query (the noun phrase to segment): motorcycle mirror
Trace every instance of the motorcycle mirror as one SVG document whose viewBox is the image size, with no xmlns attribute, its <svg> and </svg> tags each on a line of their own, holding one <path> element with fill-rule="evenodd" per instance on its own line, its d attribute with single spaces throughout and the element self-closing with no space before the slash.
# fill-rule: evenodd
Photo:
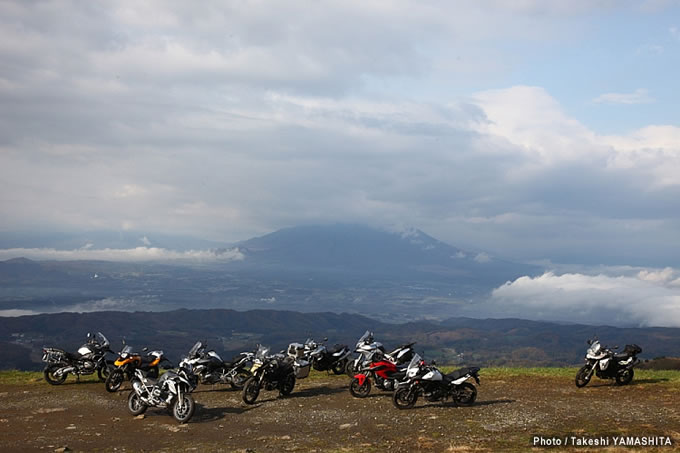
<svg viewBox="0 0 680 453">
<path fill-rule="evenodd" d="M 613 346 L 613 349 L 618 349 L 619 347 L 620 346 L 617 345 Z"/>
<path fill-rule="evenodd" d="M 323 341 L 328 341 L 328 337 L 324 337 Z"/>
<path fill-rule="evenodd" d="M 588 341 L 587 339 L 587 344 L 590 345 L 592 345 L 593 342 L 590 338 Z"/>
<path fill-rule="evenodd" d="M 141 350 L 144 352 L 148 351 L 148 347 L 145 347 Z"/>
<path fill-rule="evenodd" d="M 124 337 L 122 340 L 122 344 L 125 345 L 126 345 L 126 342 Z"/>
<path fill-rule="evenodd" d="M 434 360 L 432 360 L 431 364 L 435 366 L 437 365 L 436 361 Z"/>
</svg>

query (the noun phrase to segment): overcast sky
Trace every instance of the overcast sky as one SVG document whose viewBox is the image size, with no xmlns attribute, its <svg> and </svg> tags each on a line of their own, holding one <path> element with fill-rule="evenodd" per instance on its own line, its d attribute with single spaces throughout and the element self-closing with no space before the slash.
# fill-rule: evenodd
<svg viewBox="0 0 680 453">
<path fill-rule="evenodd" d="M 177 234 L 233 242 L 291 225 L 336 222 L 413 226 L 458 247 L 473 247 L 513 259 L 677 267 L 680 259 L 680 1 L 544 0 L 432 1 L 115 1 L 1 1 L 0 7 L 0 231 L 128 230 Z"/>
</svg>

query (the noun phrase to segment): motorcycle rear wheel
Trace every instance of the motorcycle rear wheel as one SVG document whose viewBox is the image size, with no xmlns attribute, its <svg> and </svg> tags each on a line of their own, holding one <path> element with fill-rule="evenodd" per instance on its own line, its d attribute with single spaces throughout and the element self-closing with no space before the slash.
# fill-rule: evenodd
<svg viewBox="0 0 680 453">
<path fill-rule="evenodd" d="M 348 376 L 352 378 L 356 375 L 358 370 L 355 369 L 354 364 L 354 360 L 348 360 L 346 365 L 345 368 L 345 372 Z"/>
<path fill-rule="evenodd" d="M 634 376 L 634 371 L 631 367 L 630 369 L 624 369 L 619 371 L 616 376 L 616 381 L 617 385 L 625 385 L 629 384 L 632 380 Z"/>
<path fill-rule="evenodd" d="M 290 394 L 293 390 L 296 382 L 296 378 L 294 373 L 289 373 L 283 380 L 280 385 L 279 392 L 281 396 L 286 396 Z"/>
<path fill-rule="evenodd" d="M 584 365 L 577 373 L 575 379 L 575 385 L 579 388 L 586 386 L 589 382 L 592 376 L 590 373 L 590 366 Z"/>
<path fill-rule="evenodd" d="M 363 386 L 359 384 L 359 378 L 353 378 L 350 384 L 349 390 L 352 395 L 357 398 L 363 398 L 367 397 L 370 393 L 371 389 L 371 384 L 370 379 L 366 378 L 364 381 Z"/>
<path fill-rule="evenodd" d="M 63 368 L 59 365 L 54 364 L 47 366 L 44 370 L 44 377 L 47 382 L 52 385 L 59 385 L 63 383 L 66 379 L 69 373 L 64 373 L 59 376 L 57 376 L 54 374 L 58 369 Z"/>
<path fill-rule="evenodd" d="M 255 376 L 253 376 L 246 381 L 244 385 L 242 395 L 242 399 L 245 403 L 250 405 L 254 404 L 258 396 L 259 396 L 260 388 L 259 382 Z"/>
<path fill-rule="evenodd" d="M 454 397 L 455 399 L 455 403 L 460 406 L 472 406 L 476 400 L 477 390 L 475 386 L 468 382 L 465 382 L 459 386 Z"/>
<path fill-rule="evenodd" d="M 186 393 L 182 395 L 182 401 L 180 402 L 179 398 L 175 398 L 173 405 L 173 416 L 178 422 L 182 424 L 188 422 L 192 417 L 195 411 L 195 403 L 191 395 Z"/>
<path fill-rule="evenodd" d="M 394 392 L 392 400 L 395 407 L 401 410 L 404 409 L 408 409 L 413 408 L 418 398 L 416 391 L 411 393 L 409 387 L 400 387 Z"/>
<path fill-rule="evenodd" d="M 134 416 L 138 416 L 146 411 L 147 407 L 142 401 L 138 394 L 133 389 L 128 396 L 128 409 L 130 413 Z"/>
<path fill-rule="evenodd" d="M 114 369 L 107 377 L 105 381 L 105 387 L 107 391 L 112 393 L 119 390 L 124 380 L 124 375 L 122 369 Z"/>
</svg>

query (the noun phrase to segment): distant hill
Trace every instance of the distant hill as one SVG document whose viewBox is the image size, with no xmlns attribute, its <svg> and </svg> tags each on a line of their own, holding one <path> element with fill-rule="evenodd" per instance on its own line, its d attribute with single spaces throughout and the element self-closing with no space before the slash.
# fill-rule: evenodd
<svg viewBox="0 0 680 453">
<path fill-rule="evenodd" d="M 338 342 L 353 346 L 364 330 L 370 330 L 389 348 L 405 342 L 417 341 L 417 350 L 427 358 L 450 364 L 459 363 L 484 365 L 527 366 L 573 365 L 581 363 L 587 346 L 586 340 L 597 335 L 604 344 L 623 347 L 626 343 L 636 343 L 643 348 L 642 359 L 677 355 L 680 350 L 680 328 L 619 328 L 603 326 L 566 325 L 513 319 L 481 319 L 455 318 L 440 322 L 415 322 L 403 324 L 388 324 L 354 314 L 318 313 L 300 313 L 288 311 L 254 310 L 241 312 L 230 310 L 180 310 L 170 312 L 111 312 L 47 314 L 0 319 L 0 369 L 36 369 L 41 367 L 40 356 L 42 346 L 56 346 L 74 350 L 83 342 L 87 332 L 101 331 L 110 339 L 113 349 L 118 349 L 122 338 L 135 347 L 161 348 L 175 361 L 188 351 L 195 341 L 203 340 L 226 357 L 244 350 L 251 350 L 259 343 L 270 345 L 275 350 L 284 349 L 289 342 L 303 341 L 309 336 L 319 339 L 327 336 L 331 344 Z"/>
</svg>

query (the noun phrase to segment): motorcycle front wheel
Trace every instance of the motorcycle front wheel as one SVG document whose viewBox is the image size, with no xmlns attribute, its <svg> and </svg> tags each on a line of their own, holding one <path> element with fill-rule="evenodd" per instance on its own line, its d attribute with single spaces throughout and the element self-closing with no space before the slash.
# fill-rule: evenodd
<svg viewBox="0 0 680 453">
<path fill-rule="evenodd" d="M 113 366 L 109 364 L 104 364 L 104 365 L 98 368 L 97 370 L 97 374 L 100 381 L 105 382 L 107 378 L 110 374 L 113 369 Z"/>
<path fill-rule="evenodd" d="M 477 394 L 477 390 L 475 386 L 468 382 L 465 382 L 456 389 L 455 399 L 455 403 L 461 406 L 472 406 L 476 399 Z"/>
<path fill-rule="evenodd" d="M 344 359 L 333 364 L 332 369 L 332 370 L 335 375 L 339 375 L 344 373 L 346 368 L 346 363 L 347 363 Z"/>
<path fill-rule="evenodd" d="M 589 382 L 591 378 L 590 369 L 591 367 L 588 365 L 584 365 L 577 373 L 575 379 L 575 385 L 579 388 L 586 386 Z"/>
<path fill-rule="evenodd" d="M 630 369 L 624 369 L 619 371 L 616 376 L 616 381 L 617 385 L 625 385 L 629 384 L 632 380 L 634 376 L 634 371 L 631 367 Z"/>
<path fill-rule="evenodd" d="M 293 390 L 296 382 L 296 378 L 294 373 L 289 373 L 283 380 L 279 388 L 279 392 L 281 396 L 286 396 L 290 394 Z"/>
<path fill-rule="evenodd" d="M 238 372 L 232 379 L 230 383 L 231 387 L 235 390 L 240 390 L 244 388 L 245 382 L 253 375 L 247 370 L 243 369 Z"/>
<path fill-rule="evenodd" d="M 413 407 L 417 401 L 418 397 L 416 392 L 410 392 L 409 387 L 399 387 L 394 393 L 392 398 L 394 406 L 399 409 L 409 409 Z"/>
<path fill-rule="evenodd" d="M 353 378 L 357 373 L 357 371 L 354 366 L 354 360 L 348 360 L 345 368 L 345 372 L 349 377 Z"/>
<path fill-rule="evenodd" d="M 195 410 L 195 404 L 193 399 L 190 394 L 182 394 L 181 402 L 179 398 L 175 398 L 173 406 L 173 416 L 178 422 L 183 424 L 189 421 L 193 415 Z"/>
<path fill-rule="evenodd" d="M 128 396 L 128 409 L 130 413 L 134 416 L 140 415 L 146 411 L 147 407 L 142 401 L 140 397 L 133 389 Z"/>
<path fill-rule="evenodd" d="M 64 373 L 58 376 L 57 377 L 54 373 L 62 367 L 55 364 L 47 366 L 44 370 L 44 377 L 47 382 L 52 385 L 59 385 L 63 383 L 66 379 L 69 373 Z"/>
<path fill-rule="evenodd" d="M 107 377 L 105 381 L 105 387 L 107 391 L 112 393 L 119 390 L 124 380 L 124 375 L 122 369 L 114 369 Z"/>
<path fill-rule="evenodd" d="M 258 396 L 259 396 L 260 388 L 259 382 L 255 376 L 253 376 L 246 381 L 243 388 L 242 395 L 242 399 L 245 403 L 250 405 L 254 404 Z"/>
<path fill-rule="evenodd" d="M 370 393 L 371 389 L 371 384 L 370 379 L 366 378 L 364 381 L 363 385 L 359 384 L 359 378 L 353 378 L 350 384 L 349 390 L 352 395 L 357 398 L 363 398 L 367 397 Z"/>
</svg>

